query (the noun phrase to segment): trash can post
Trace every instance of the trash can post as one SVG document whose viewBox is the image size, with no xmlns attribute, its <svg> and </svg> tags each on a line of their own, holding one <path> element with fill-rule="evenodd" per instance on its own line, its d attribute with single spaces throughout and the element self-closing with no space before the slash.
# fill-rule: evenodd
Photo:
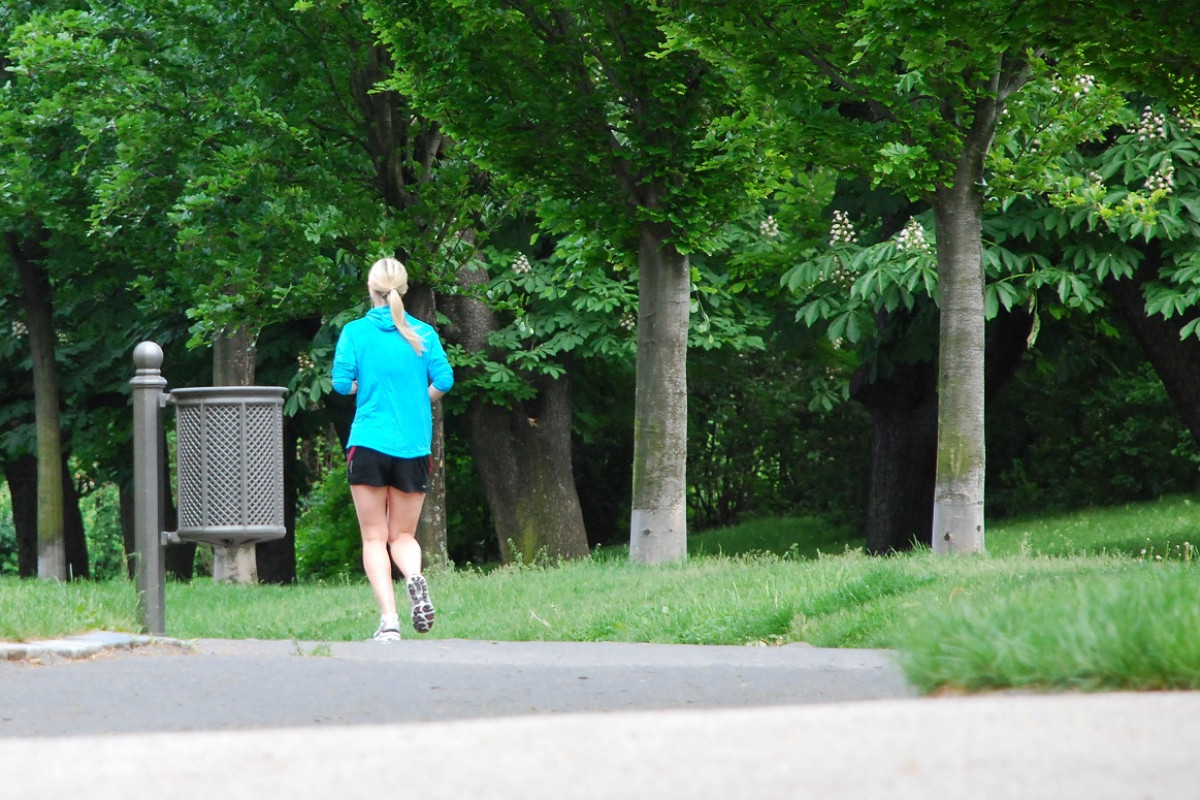
<svg viewBox="0 0 1200 800">
<path fill-rule="evenodd" d="M 135 577 L 143 628 L 150 634 L 161 635 L 165 633 L 165 576 L 162 537 L 163 498 L 160 489 L 160 472 L 164 468 L 161 447 L 162 409 L 166 396 L 163 390 L 167 384 L 160 371 L 164 353 L 158 344 L 146 340 L 135 347 L 133 358 L 137 370 L 132 381 L 134 476 L 133 480 L 134 506 Z"/>
</svg>

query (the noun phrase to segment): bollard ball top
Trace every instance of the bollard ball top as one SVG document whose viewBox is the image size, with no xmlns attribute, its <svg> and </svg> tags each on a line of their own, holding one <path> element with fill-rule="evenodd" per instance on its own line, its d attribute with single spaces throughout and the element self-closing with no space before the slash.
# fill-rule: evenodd
<svg viewBox="0 0 1200 800">
<path fill-rule="evenodd" d="M 135 366 L 140 370 L 153 370 L 157 371 L 161 366 L 163 362 L 163 352 L 161 348 L 157 343 L 150 341 L 144 341 L 136 346 L 133 353 L 133 358 Z"/>
</svg>

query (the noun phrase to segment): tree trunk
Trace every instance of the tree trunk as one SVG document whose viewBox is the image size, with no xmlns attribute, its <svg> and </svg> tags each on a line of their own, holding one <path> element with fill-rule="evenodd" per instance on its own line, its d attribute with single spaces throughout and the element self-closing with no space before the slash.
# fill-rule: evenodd
<svg viewBox="0 0 1200 800">
<path fill-rule="evenodd" d="M 954 173 L 950 185 L 938 186 L 932 198 L 936 232 L 940 304 L 938 379 L 938 438 L 932 532 L 933 551 L 937 553 L 981 553 L 985 551 L 984 512 L 986 458 L 984 428 L 985 389 L 984 276 L 982 257 L 982 221 L 984 164 L 1006 99 L 1028 81 L 1032 72 L 1024 56 L 1007 53 L 999 56 L 985 91 L 978 94 L 966 129 L 961 130 L 961 148 L 953 159 Z M 960 125 L 955 113 L 945 119 L 950 125 Z"/>
<path fill-rule="evenodd" d="M 255 379 L 256 345 L 249 329 L 245 326 L 234 329 L 224 329 L 214 338 L 213 352 L 214 386 L 253 386 Z"/>
<path fill-rule="evenodd" d="M 37 459 L 35 455 L 27 454 L 1 463 L 12 502 L 12 512 L 18 551 L 18 573 L 20 577 L 27 578 L 37 577 L 37 505 L 38 501 L 37 470 Z"/>
<path fill-rule="evenodd" d="M 428 489 L 418 525 L 417 538 L 421 546 L 424 560 L 427 564 L 444 565 L 449 563 L 445 469 L 445 446 L 444 413 L 442 402 L 433 403 L 431 452 L 433 468 Z M 436 328 L 436 316 L 437 304 L 434 292 L 426 284 L 412 284 L 406 299 L 406 308 L 412 315 Z"/>
<path fill-rule="evenodd" d="M 499 540 L 503 560 L 508 564 L 519 558 L 528 563 L 541 555 L 552 559 L 582 557 L 588 554 L 587 538 L 571 463 L 571 410 L 568 380 L 543 377 L 533 380 L 538 392 L 534 399 L 508 408 L 492 405 L 481 399 L 472 400 L 467 415 L 467 434 Z M 447 334 L 471 352 L 487 348 L 487 335 L 499 327 L 493 312 L 482 303 L 460 295 L 442 298 L 442 308 L 453 323 Z M 464 269 L 460 274 L 460 282 L 468 286 L 487 281 L 484 271 Z"/>
<path fill-rule="evenodd" d="M 569 393 L 564 382 L 539 382 L 547 393 L 521 408 L 503 409 L 476 402 L 468 416 L 468 433 L 505 558 L 531 558 L 538 553 L 569 558 L 587 554 L 587 539 L 571 467 Z M 368 50 L 368 62 L 351 76 L 352 93 L 364 123 L 368 153 L 373 160 L 381 197 L 387 207 L 406 214 L 429 214 L 427 193 L 447 140 L 438 125 L 413 113 L 402 96 L 391 90 L 378 91 L 378 84 L 392 69 L 387 49 L 379 45 Z M 443 414 L 440 404 L 434 406 L 434 476 L 423 510 L 418 537 L 430 560 L 447 560 Z M 486 334 L 499 326 L 482 303 L 447 297 L 444 310 L 462 332 L 465 346 L 474 351 L 486 348 Z M 434 307 L 432 292 L 426 298 L 415 283 L 408 302 L 413 314 L 432 324 Z M 433 236 L 444 220 L 421 218 L 416 219 Z M 487 278 L 484 273 L 459 275 L 469 283 Z M 565 424 L 561 424 L 563 404 L 567 407 Z"/>
<path fill-rule="evenodd" d="M 10 255 L 17 267 L 31 353 L 35 400 L 38 503 L 37 508 L 37 534 L 38 576 L 43 579 L 64 580 L 68 577 L 64 530 L 64 497 L 61 460 L 62 447 L 59 382 L 55 354 L 55 333 L 53 328 L 51 284 L 40 263 L 45 254 L 42 241 L 21 242 L 14 233 L 7 233 L 6 240 Z"/>
<path fill-rule="evenodd" d="M 893 374 L 872 383 L 855 383 L 852 397 L 868 409 L 872 422 L 872 468 L 866 539 L 867 552 L 878 554 L 907 550 L 915 544 L 931 545 L 932 507 L 927 500 L 934 495 L 937 446 L 937 375 L 931 360 L 913 363 L 896 362 Z M 1027 310 L 1020 308 L 1009 311 L 1002 310 L 985 330 L 985 401 L 991 398 L 1013 375 L 1026 348 L 1034 317 Z"/>
<path fill-rule="evenodd" d="M 437 566 L 447 566 L 450 562 L 448 540 L 448 510 L 446 489 L 445 442 L 445 416 L 443 404 L 439 402 L 432 405 L 432 416 L 433 436 L 431 442 L 432 471 L 426 498 L 418 524 L 417 540 L 421 546 L 425 563 Z"/>
<path fill-rule="evenodd" d="M 686 498 L 687 408 L 686 356 L 690 306 L 690 271 L 688 259 L 660 234 L 647 230 L 642 235 L 639 247 L 639 286 L 633 480 L 630 540 L 630 559 L 636 563 L 653 564 L 686 559 L 687 537 Z"/>
<path fill-rule="evenodd" d="M 939 553 L 980 553 L 984 551 L 984 492 L 985 470 L 984 406 L 984 284 L 981 247 L 982 201 L 976 183 L 981 171 L 982 154 L 977 163 L 968 155 L 959 169 L 953 186 L 939 188 L 934 204 L 940 301 L 940 323 L 938 376 L 938 436 L 932 532 L 933 551 Z"/>
<path fill-rule="evenodd" d="M 411 212 L 428 200 L 421 194 L 429 189 L 435 167 L 445 143 L 445 137 L 437 124 L 414 113 L 403 96 L 391 89 L 381 89 L 379 83 L 389 75 L 393 68 L 387 48 L 376 44 L 367 50 L 367 64 L 350 75 L 351 93 L 358 108 L 365 128 L 367 153 L 374 163 L 379 188 L 384 205 L 394 210 Z M 437 227 L 441 220 L 423 219 L 423 223 L 431 230 Z M 427 207 L 422 213 L 430 213 Z"/>
<path fill-rule="evenodd" d="M 367 153 L 374 163 L 377 184 L 384 206 L 401 213 L 410 214 L 430 201 L 422 194 L 433 190 L 430 183 L 444 144 L 444 135 L 437 125 L 414 114 L 400 94 L 392 90 L 380 90 L 378 85 L 391 71 L 391 60 L 385 47 L 377 45 L 367 49 L 367 63 L 351 75 L 351 92 L 364 124 Z M 445 564 L 449 561 L 445 480 L 444 408 L 438 403 L 433 405 L 433 435 L 431 446 L 434 466 L 418 526 L 417 536 L 426 563 Z M 405 301 L 406 310 L 436 328 L 436 299 L 431 287 L 413 281 Z M 421 219 L 422 226 L 431 232 L 440 221 Z"/>
<path fill-rule="evenodd" d="M 248 328 L 243 327 L 222 330 L 215 338 L 213 346 L 214 362 L 214 386 L 252 386 L 255 379 L 255 344 Z M 218 545 L 213 545 L 213 582 L 229 582 L 241 584 L 253 584 L 258 582 L 255 544 L 242 544 L 229 547 Z"/>
<path fill-rule="evenodd" d="M 929 544 L 933 509 L 928 499 L 934 495 L 937 446 L 937 414 L 936 371 L 932 361 L 916 363 L 898 363 L 889 377 L 855 387 L 853 397 L 869 411 L 872 427 L 872 460 L 867 519 L 866 548 L 871 555 L 908 550 L 916 542 Z"/>
<path fill-rule="evenodd" d="M 79 506 L 79 492 L 69 468 L 69 454 L 63 451 L 60 455 L 61 475 L 64 496 L 63 515 L 63 535 L 67 574 L 68 578 L 74 580 L 90 577 L 90 565 L 85 531 L 81 512 Z"/>
<path fill-rule="evenodd" d="M 1181 340 L 1179 335 L 1181 328 L 1194 318 L 1194 314 L 1167 319 L 1159 315 L 1148 315 L 1145 310 L 1144 285 L 1156 278 L 1163 261 L 1161 246 L 1157 241 L 1142 245 L 1143 261 L 1130 279 L 1107 279 L 1105 285 L 1123 319 L 1127 322 L 1163 384 L 1177 411 L 1196 441 L 1200 444 L 1200 342 L 1193 336 Z"/>
<path fill-rule="evenodd" d="M 478 465 L 498 536 L 502 558 L 505 563 L 531 563 L 541 558 L 580 558 L 588 555 L 586 535 L 571 468 L 571 408 L 569 384 L 565 379 L 538 379 L 536 398 L 510 410 L 478 400 L 472 402 L 467 415 L 472 454 Z"/>
</svg>

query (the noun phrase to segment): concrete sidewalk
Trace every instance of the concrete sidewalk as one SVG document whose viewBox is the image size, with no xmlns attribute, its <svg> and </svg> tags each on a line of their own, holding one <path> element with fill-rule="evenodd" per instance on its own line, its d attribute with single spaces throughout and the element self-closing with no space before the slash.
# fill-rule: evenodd
<svg viewBox="0 0 1200 800">
<path fill-rule="evenodd" d="M 85 658 L 113 650 L 128 650 L 138 647 L 155 645 L 186 646 L 181 640 L 114 632 L 94 631 L 89 633 L 49 640 L 43 640 L 23 643 L 0 641 L 0 661 L 36 660 L 62 658 L 74 659 Z"/>
<path fill-rule="evenodd" d="M 553 715 L 406 725 L 324 727 L 0 741 L 0 773 L 5 797 L 85 795 L 96 800 L 165 796 L 186 799 L 384 797 L 400 794 L 414 798 L 753 798 L 757 800 L 990 798 L 1078 800 L 1177 800 L 1200 797 L 1194 766 L 1199 737 L 1200 695 L 1111 694 L 872 701 L 753 709 Z"/>
<path fill-rule="evenodd" d="M 916 698 L 886 652 L 832 651 L 806 647 L 746 648 L 597 644 L 509 643 L 420 640 L 391 645 L 198 641 L 186 648 L 146 642 L 80 661 L 63 657 L 0 663 L 0 735 L 0 796 L 14 797 L 85 793 L 89 799 L 168 795 L 181 798 L 356 797 L 375 793 L 422 798 L 889 798 L 1094 798 L 1175 800 L 1200 797 L 1193 767 L 1200 736 L 1200 693 L 1128 693 Z M 31 719 L 65 705 L 75 708 L 55 732 L 18 730 Z M 412 702 L 386 715 L 367 711 L 391 706 L 401 696 Z M 163 718 L 186 724 L 162 728 Z"/>
</svg>

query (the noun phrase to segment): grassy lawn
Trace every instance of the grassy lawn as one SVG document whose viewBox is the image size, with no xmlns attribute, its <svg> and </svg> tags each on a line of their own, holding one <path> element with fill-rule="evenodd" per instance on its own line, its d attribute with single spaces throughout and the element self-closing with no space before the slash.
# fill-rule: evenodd
<svg viewBox="0 0 1200 800">
<path fill-rule="evenodd" d="M 588 561 L 481 571 L 449 570 L 429 575 L 440 617 L 431 637 L 504 640 L 627 641 L 745 645 L 805 642 L 828 647 L 884 647 L 896 649 L 911 680 L 924 690 L 982 690 L 1007 687 L 1108 689 L 1200 688 L 1200 611 L 1195 542 L 1200 541 L 1200 508 L 1185 498 L 1168 498 L 1153 503 L 996 523 L 988 528 L 988 556 L 946 558 L 925 551 L 873 559 L 847 546 L 848 533 L 811 519 L 767 520 L 691 537 L 688 562 L 659 568 L 630 565 L 622 548 L 606 549 Z M 167 591 L 167 633 L 180 638 L 279 638 L 323 641 L 365 639 L 377 623 L 373 600 L 365 582 L 246 587 L 220 586 L 203 579 L 190 585 L 170 584 Z M 0 579 L 0 639 L 21 640 L 94 629 L 137 630 L 138 616 L 133 587 L 126 582 L 58 584 Z"/>
</svg>

